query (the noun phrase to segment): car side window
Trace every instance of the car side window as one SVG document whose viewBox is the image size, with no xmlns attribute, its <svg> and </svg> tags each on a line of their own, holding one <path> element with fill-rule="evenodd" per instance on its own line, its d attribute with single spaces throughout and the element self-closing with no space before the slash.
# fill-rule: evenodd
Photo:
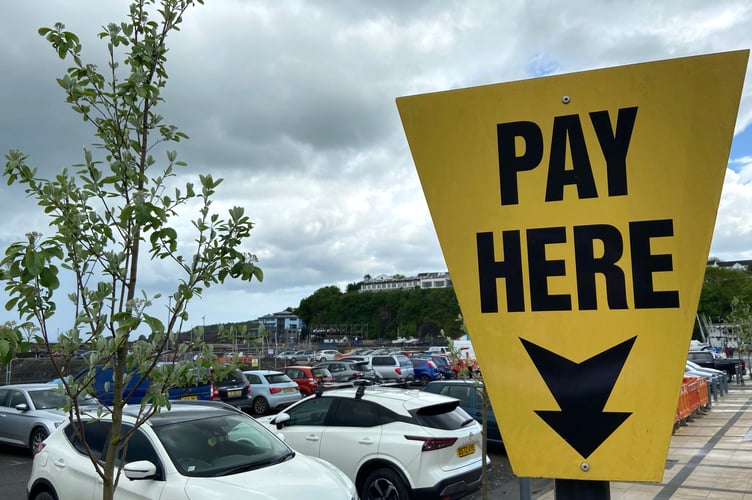
<svg viewBox="0 0 752 500">
<path fill-rule="evenodd" d="M 460 405 L 473 407 L 473 402 L 471 393 L 472 387 L 468 386 L 448 385 L 442 388 L 441 394 L 453 397 L 460 400 Z"/>
<path fill-rule="evenodd" d="M 66 437 L 74 448 L 81 453 L 86 455 L 87 453 L 85 442 L 91 451 L 93 456 L 98 459 L 103 459 L 108 436 L 111 427 L 111 423 L 100 421 L 81 422 L 72 423 L 66 427 L 65 432 Z M 83 440 L 76 431 L 76 426 L 80 429 L 83 436 Z"/>
<path fill-rule="evenodd" d="M 327 415 L 334 400 L 334 398 L 318 397 L 307 400 L 291 409 L 285 412 L 291 417 L 285 426 L 298 425 L 316 425 L 321 426 L 325 423 Z"/>
<path fill-rule="evenodd" d="M 392 364 L 390 358 L 379 356 L 377 356 L 372 358 L 371 364 L 380 366 Z"/>
<path fill-rule="evenodd" d="M 334 411 L 330 420 L 329 425 L 343 427 L 373 427 L 380 424 L 378 406 L 367 401 L 350 399 L 340 399 L 339 404 Z"/>
<path fill-rule="evenodd" d="M 10 391 L 6 389 L 0 389 L 0 406 L 6 407 L 8 406 L 7 401 Z"/>
<path fill-rule="evenodd" d="M 92 421 L 80 423 L 85 441 L 97 459 L 104 460 L 110 431 L 112 426 L 111 422 L 101 421 Z M 117 460 L 121 460 L 124 451 L 126 463 L 143 460 L 148 460 L 159 467 L 160 463 L 156 452 L 151 443 L 142 431 L 138 430 L 127 440 L 127 447 L 120 451 Z M 86 447 L 75 431 L 74 426 L 80 424 L 74 423 L 67 426 L 65 430 L 65 435 L 75 449 L 83 454 L 87 454 Z M 122 430 L 123 435 L 130 430 L 130 426 L 124 424 Z"/>
<path fill-rule="evenodd" d="M 12 408 L 20 404 L 28 404 L 25 396 L 23 392 L 16 390 L 11 390 L 9 397 L 8 406 Z"/>
<path fill-rule="evenodd" d="M 258 375 L 254 374 L 250 374 L 246 376 L 249 380 L 250 384 L 260 384 L 262 383 L 260 378 Z"/>
</svg>

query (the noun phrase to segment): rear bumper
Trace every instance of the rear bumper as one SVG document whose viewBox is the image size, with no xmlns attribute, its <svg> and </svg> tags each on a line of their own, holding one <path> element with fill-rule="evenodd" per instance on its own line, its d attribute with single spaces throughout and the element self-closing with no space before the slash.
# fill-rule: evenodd
<svg viewBox="0 0 752 500">
<path fill-rule="evenodd" d="M 422 488 L 413 490 L 413 499 L 417 500 L 443 498 L 459 499 L 479 489 L 481 485 L 482 479 L 481 468 L 476 469 L 445 479 L 430 488 Z M 487 467 L 490 469 L 490 462 Z"/>
</svg>

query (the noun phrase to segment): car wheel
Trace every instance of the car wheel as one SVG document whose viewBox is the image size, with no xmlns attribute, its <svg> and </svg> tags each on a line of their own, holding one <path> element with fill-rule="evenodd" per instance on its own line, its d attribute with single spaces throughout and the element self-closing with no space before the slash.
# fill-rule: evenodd
<svg viewBox="0 0 752 500">
<path fill-rule="evenodd" d="M 43 427 L 37 427 L 32 430 L 29 440 L 29 446 L 31 449 L 32 453 L 36 453 L 38 445 L 39 445 L 48 437 L 49 433 Z"/>
<path fill-rule="evenodd" d="M 421 385 L 426 386 L 430 381 L 431 380 L 429 376 L 424 374 L 419 377 L 419 381 Z"/>
<path fill-rule="evenodd" d="M 297 362 L 296 357 L 295 359 L 294 357 L 290 359 L 290 364 L 294 365 L 298 363 Z"/>
<path fill-rule="evenodd" d="M 262 397 L 257 397 L 253 402 L 253 411 L 258 415 L 263 415 L 267 413 L 269 409 L 268 403 L 266 399 Z"/>
<path fill-rule="evenodd" d="M 48 490 L 41 490 L 32 497 L 29 497 L 35 500 L 57 500 L 56 496 L 50 491 Z"/>
<path fill-rule="evenodd" d="M 375 470 L 368 475 L 363 483 L 360 495 L 361 500 L 406 500 L 410 498 L 410 493 L 402 477 L 394 470 L 387 468 L 381 468 Z"/>
<path fill-rule="evenodd" d="M 323 362 L 327 361 L 327 358 L 322 356 L 319 360 L 319 362 Z"/>
</svg>

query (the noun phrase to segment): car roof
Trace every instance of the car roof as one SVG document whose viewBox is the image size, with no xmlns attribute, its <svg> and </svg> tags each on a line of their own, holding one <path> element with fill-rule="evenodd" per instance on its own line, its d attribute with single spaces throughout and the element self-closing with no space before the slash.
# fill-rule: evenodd
<svg viewBox="0 0 752 500">
<path fill-rule="evenodd" d="M 24 383 L 22 384 L 13 384 L 9 385 L 1 386 L 2 388 L 11 389 L 15 389 L 31 391 L 40 390 L 57 390 L 57 384 L 43 383 Z"/>
<path fill-rule="evenodd" d="M 356 398 L 359 391 L 361 391 L 363 400 L 376 402 L 391 409 L 403 409 L 408 411 L 445 403 L 453 401 L 458 402 L 457 398 L 427 392 L 417 389 L 408 389 L 392 387 L 378 386 L 360 386 L 355 387 L 329 390 L 322 393 L 320 397 L 335 397 Z"/>
<path fill-rule="evenodd" d="M 150 425 L 155 426 L 167 425 L 177 423 L 213 416 L 236 414 L 243 414 L 243 412 L 225 403 L 218 401 L 171 401 L 169 410 L 165 407 L 161 408 L 159 412 L 150 417 L 146 422 Z M 130 420 L 135 419 L 140 409 L 140 405 L 126 405 L 123 409 L 123 413 L 124 417 L 130 417 Z"/>
<path fill-rule="evenodd" d="M 276 374 L 284 374 L 283 372 L 276 370 L 246 370 L 242 373 L 247 374 L 265 375 Z"/>
</svg>

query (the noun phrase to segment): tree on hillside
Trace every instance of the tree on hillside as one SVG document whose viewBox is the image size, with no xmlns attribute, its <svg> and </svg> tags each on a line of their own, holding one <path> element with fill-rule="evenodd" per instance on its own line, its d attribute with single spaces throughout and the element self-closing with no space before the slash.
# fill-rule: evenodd
<svg viewBox="0 0 752 500">
<path fill-rule="evenodd" d="M 239 207 L 231 208 L 225 217 L 211 211 L 212 200 L 221 181 L 208 174 L 199 176 L 199 185 L 189 182 L 178 188 L 175 170 L 184 165 L 167 145 L 188 138 L 174 126 L 166 124 L 157 112 L 168 77 L 165 67 L 168 35 L 177 30 L 188 8 L 204 0 L 135 0 L 130 6 L 126 21 L 105 26 L 98 37 L 106 41 L 109 66 L 103 71 L 83 61 L 80 39 L 61 24 L 39 30 L 61 59 L 72 61 L 72 65 L 58 81 L 74 111 L 93 127 L 94 149 L 83 149 L 83 162 L 64 169 L 53 178 L 41 177 L 22 152 L 13 149 L 7 154 L 4 175 L 9 185 L 21 184 L 48 218 L 54 234 L 27 233 L 25 240 L 9 245 L 0 266 L 5 288 L 10 298 L 5 308 L 17 310 L 24 321 L 34 321 L 40 329 L 39 340 L 50 351 L 51 334 L 47 325 L 58 310 L 59 294 L 71 302 L 62 306 L 75 312 L 73 323 L 57 337 L 62 358 L 55 366 L 62 377 L 61 367 L 81 348 L 93 349 L 88 373 L 80 380 L 64 377 L 64 386 L 71 399 L 71 419 L 81 421 L 76 396 L 89 391 L 96 364 L 113 369 L 111 416 L 113 423 L 104 463 L 89 455 L 103 482 L 103 499 L 112 499 L 121 473 L 115 459 L 126 447 L 131 433 L 156 412 L 168 405 L 166 389 L 191 383 L 197 375 L 186 360 L 157 366 L 162 354 L 173 344 L 189 316 L 189 303 L 207 288 L 231 278 L 249 282 L 263 277 L 254 255 L 241 250 L 254 225 Z M 138 287 L 141 272 L 148 263 L 147 258 L 176 278 L 166 310 L 153 311 L 158 296 Z M 127 382 L 134 376 L 150 382 L 147 396 L 139 409 L 136 426 L 126 431 L 121 422 Z M 192 233 L 178 233 L 177 216 L 191 217 Z M 213 358 L 209 347 L 199 346 L 204 351 L 198 362 L 206 369 Z M 191 347 L 181 344 L 176 355 L 184 355 Z M 70 288 L 60 291 L 60 282 L 71 283 Z M 195 207 L 195 216 L 184 213 Z"/>
</svg>

